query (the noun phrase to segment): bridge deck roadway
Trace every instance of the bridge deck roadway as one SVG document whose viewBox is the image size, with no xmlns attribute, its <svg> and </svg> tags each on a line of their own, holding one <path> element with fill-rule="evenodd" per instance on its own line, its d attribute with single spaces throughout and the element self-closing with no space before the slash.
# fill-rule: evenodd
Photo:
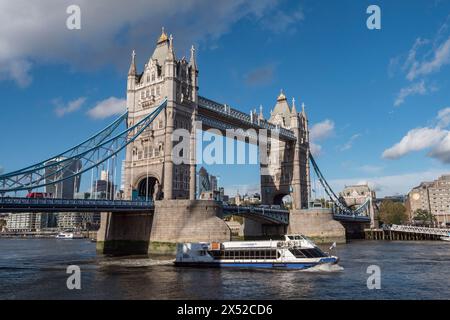
<svg viewBox="0 0 450 320">
<path fill-rule="evenodd" d="M 46 199 L 24 198 L 16 198 L 2 197 L 0 200 L 0 213 L 39 212 L 144 212 L 146 211 L 153 212 L 154 208 L 153 202 L 147 201 L 106 200 L 82 199 Z"/>
<path fill-rule="evenodd" d="M 107 200 L 81 199 L 46 199 L 22 198 L 0 197 L 0 213 L 19 213 L 28 212 L 32 213 L 49 212 L 119 212 L 123 213 L 142 212 L 148 212 L 153 213 L 155 207 L 152 201 Z M 223 206 L 223 216 L 232 215 L 238 215 L 266 223 L 270 224 L 289 225 L 289 211 L 287 210 L 258 207 L 228 206 Z M 334 219 L 339 221 L 348 222 L 356 222 L 363 223 L 370 222 L 370 218 L 363 216 L 340 215 L 334 214 Z"/>
</svg>

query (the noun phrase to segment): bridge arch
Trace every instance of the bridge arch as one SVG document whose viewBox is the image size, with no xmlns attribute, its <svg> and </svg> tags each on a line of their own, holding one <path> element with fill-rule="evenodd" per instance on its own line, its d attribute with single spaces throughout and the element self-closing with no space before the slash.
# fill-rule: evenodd
<svg viewBox="0 0 450 320">
<path fill-rule="evenodd" d="M 284 201 L 288 200 L 292 201 L 291 195 L 288 193 L 277 193 L 273 198 L 273 204 L 275 205 L 279 205 L 283 207 L 284 203 Z"/>
<path fill-rule="evenodd" d="M 162 191 L 162 187 L 159 178 L 154 174 L 150 173 L 147 175 L 141 175 L 136 181 L 134 189 L 138 198 L 140 199 L 159 200 L 161 197 Z"/>
</svg>

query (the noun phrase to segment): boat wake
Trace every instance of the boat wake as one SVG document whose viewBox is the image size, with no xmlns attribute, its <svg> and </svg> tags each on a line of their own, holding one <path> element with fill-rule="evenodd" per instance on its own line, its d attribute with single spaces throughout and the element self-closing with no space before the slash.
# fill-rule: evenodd
<svg viewBox="0 0 450 320">
<path fill-rule="evenodd" d="M 303 271 L 306 272 L 337 272 L 342 271 L 345 269 L 343 267 L 337 264 L 331 264 L 327 263 L 325 264 L 320 264 L 316 266 L 307 269 Z"/>
<path fill-rule="evenodd" d="M 167 260 L 145 259 L 121 259 L 119 260 L 109 260 L 100 262 L 101 267 L 102 266 L 108 266 L 129 267 L 146 267 L 164 265 L 172 265 L 175 259 Z"/>
</svg>

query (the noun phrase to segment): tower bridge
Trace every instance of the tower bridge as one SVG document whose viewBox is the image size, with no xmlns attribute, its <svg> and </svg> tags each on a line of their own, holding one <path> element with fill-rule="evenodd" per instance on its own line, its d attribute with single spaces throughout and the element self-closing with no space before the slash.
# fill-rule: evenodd
<svg viewBox="0 0 450 320">
<path fill-rule="evenodd" d="M 304 105 L 298 113 L 294 98 L 290 104 L 284 93 L 280 92 L 269 118 L 265 119 L 261 108 L 258 114 L 255 109 L 248 114 L 231 107 L 199 95 L 198 78 L 199 74 L 194 47 L 190 49 L 190 59 L 176 59 L 173 38 L 163 31 L 152 54 L 140 73 L 136 66 L 136 54 L 133 50 L 127 78 L 127 112 L 109 126 L 81 144 L 45 161 L 0 176 L 0 211 L 19 212 L 40 210 L 54 212 L 86 210 L 102 212 L 101 228 L 98 237 L 98 248 L 105 252 L 142 253 L 154 244 L 196 241 L 230 240 L 230 230 L 221 218 L 231 214 L 243 215 L 250 235 L 260 235 L 265 225 L 272 225 L 271 233 L 298 232 L 331 240 L 345 236 L 345 230 L 337 220 L 367 223 L 371 220 L 367 202 L 352 210 L 333 192 L 310 153 L 308 121 Z M 225 206 L 216 201 L 196 200 L 196 131 L 214 129 L 222 133 L 234 129 L 234 135 L 259 146 L 262 208 Z M 125 153 L 123 168 L 125 201 L 110 199 L 106 201 L 51 199 L 21 199 L 4 197 L 10 193 L 35 190 L 60 183 L 68 179 L 80 178 L 82 174 L 96 170 L 105 165 L 115 168 L 122 149 Z M 335 210 L 309 209 L 311 164 L 325 190 L 335 204 Z M 292 210 L 270 209 L 270 205 L 278 205 L 286 194 L 292 197 Z M 181 156 L 173 151 L 183 141 L 187 147 Z M 121 123 L 127 127 L 123 132 L 119 130 Z"/>
</svg>

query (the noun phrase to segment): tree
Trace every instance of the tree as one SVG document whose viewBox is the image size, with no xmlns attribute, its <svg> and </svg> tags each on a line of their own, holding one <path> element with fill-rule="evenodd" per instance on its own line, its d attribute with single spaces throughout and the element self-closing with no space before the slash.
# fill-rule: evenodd
<svg viewBox="0 0 450 320">
<path fill-rule="evenodd" d="M 4 228 L 6 227 L 7 223 L 5 219 L 0 219 L 0 232 L 3 231 Z"/>
<path fill-rule="evenodd" d="M 415 211 L 414 220 L 420 221 L 423 224 L 433 224 L 436 220 L 435 216 L 427 210 L 419 209 L 418 209 Z"/>
<path fill-rule="evenodd" d="M 408 218 L 405 206 L 399 202 L 395 202 L 391 200 L 384 200 L 381 204 L 380 209 L 379 218 L 383 223 L 388 224 L 401 224 L 409 219 Z"/>
</svg>

